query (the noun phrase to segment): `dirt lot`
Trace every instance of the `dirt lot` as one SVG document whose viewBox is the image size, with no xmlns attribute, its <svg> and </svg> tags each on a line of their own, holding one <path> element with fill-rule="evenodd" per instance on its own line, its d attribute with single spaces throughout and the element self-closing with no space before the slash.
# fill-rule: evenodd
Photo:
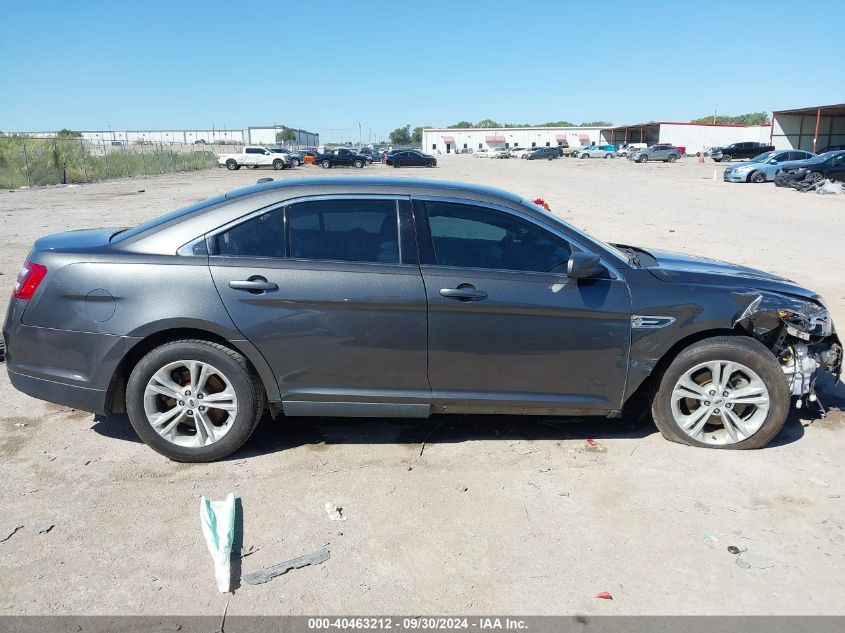
<svg viewBox="0 0 845 633">
<path fill-rule="evenodd" d="M 266 420 L 244 449 L 227 462 L 205 465 L 176 465 L 141 445 L 124 417 L 103 418 L 30 399 L 13 390 L 4 371 L 0 374 L 0 539 L 14 526 L 24 526 L 0 546 L 0 614 L 221 614 L 228 598 L 228 614 L 394 613 L 661 614 L 845 614 L 845 508 L 842 457 L 845 447 L 845 386 L 828 384 L 823 398 L 833 409 L 825 420 L 794 414 L 771 448 L 750 452 L 700 450 L 665 442 L 649 422 L 491 417 L 436 418 L 426 421 Z M 778 190 L 772 185 L 723 184 L 720 167 L 687 159 L 676 165 L 635 165 L 623 160 L 496 161 L 448 155 L 437 169 L 394 170 L 379 165 L 342 174 L 434 177 L 495 185 L 529 197 L 543 197 L 560 216 L 603 239 L 701 254 L 771 270 L 816 288 L 826 299 L 839 323 L 845 323 L 845 281 L 842 275 L 845 199 Z M 10 287 L 32 241 L 41 234 L 91 226 L 130 225 L 268 175 L 278 178 L 338 174 L 304 166 L 292 173 L 210 171 L 64 188 L 0 192 L 0 286 Z M 239 587 L 231 597 L 218 594 L 198 520 L 199 495 L 220 498 L 231 491 L 243 501 L 243 545 L 258 550 L 238 563 L 246 573 L 307 553 L 328 542 L 332 559 L 319 566 L 295 570 L 264 585 Z M 343 506 L 346 522 L 331 522 L 323 508 L 327 500 Z M 746 548 L 751 569 L 743 569 L 726 547 Z M 602 590 L 612 593 L 613 601 L 595 599 Z"/>
</svg>

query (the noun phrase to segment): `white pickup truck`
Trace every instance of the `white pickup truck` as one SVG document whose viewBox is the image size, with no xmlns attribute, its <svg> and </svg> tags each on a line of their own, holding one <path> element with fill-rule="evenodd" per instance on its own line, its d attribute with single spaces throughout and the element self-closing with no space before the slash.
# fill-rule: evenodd
<svg viewBox="0 0 845 633">
<path fill-rule="evenodd" d="M 266 148 L 258 146 L 245 146 L 241 153 L 231 154 L 221 154 L 218 158 L 218 166 L 224 166 L 230 170 L 238 170 L 242 166 L 257 168 L 263 166 L 271 167 L 276 170 L 281 170 L 291 166 L 289 156 L 285 154 L 275 153 Z"/>
</svg>

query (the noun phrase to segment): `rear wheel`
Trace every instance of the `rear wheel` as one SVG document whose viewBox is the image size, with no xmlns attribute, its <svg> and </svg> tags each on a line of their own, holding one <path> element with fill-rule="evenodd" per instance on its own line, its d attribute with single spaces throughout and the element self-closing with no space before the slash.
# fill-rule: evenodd
<svg viewBox="0 0 845 633">
<path fill-rule="evenodd" d="M 614 156 L 610 153 L 607 153 L 604 157 L 605 159 L 609 159 L 613 157 Z"/>
<path fill-rule="evenodd" d="M 790 392 L 786 377 L 775 357 L 762 343 L 751 338 L 723 336 L 703 340 L 686 348 L 672 362 L 662 376 L 652 400 L 652 413 L 658 429 L 669 440 L 696 446 L 730 449 L 761 448 L 770 442 L 782 428 L 789 410 Z"/>
<path fill-rule="evenodd" d="M 151 448 L 175 461 L 190 462 L 207 462 L 221 459 L 238 450 L 254 431 L 263 410 L 263 396 L 258 380 L 247 361 L 242 355 L 223 345 L 204 340 L 188 339 L 166 343 L 150 351 L 134 368 L 127 383 L 126 394 L 127 409 L 131 424 L 140 438 Z"/>
<path fill-rule="evenodd" d="M 297 167 L 301 165 L 301 161 L 297 158 L 293 158 L 291 162 L 293 167 Z"/>
<path fill-rule="evenodd" d="M 363 161 L 359 160 L 355 160 L 353 164 L 355 168 L 363 168 L 364 164 Z"/>
<path fill-rule="evenodd" d="M 331 167 L 331 164 L 329 160 L 323 160 L 321 164 L 321 166 L 325 169 L 327 169 Z"/>
</svg>

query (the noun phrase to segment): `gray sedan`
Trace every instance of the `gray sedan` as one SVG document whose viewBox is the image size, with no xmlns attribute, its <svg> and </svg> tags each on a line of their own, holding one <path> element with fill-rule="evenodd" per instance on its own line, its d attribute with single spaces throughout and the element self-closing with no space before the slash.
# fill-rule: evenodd
<svg viewBox="0 0 845 633">
<path fill-rule="evenodd" d="M 727 167 L 723 175 L 724 182 L 759 183 L 774 181 L 776 172 L 780 169 L 789 168 L 792 161 L 800 161 L 816 156 L 811 152 L 800 150 L 778 150 L 765 152 L 752 159 Z"/>
<path fill-rule="evenodd" d="M 312 178 L 254 185 L 181 209 L 131 229 L 107 228 L 66 232 L 37 239 L 22 267 L 3 327 L 11 384 L 34 397 L 105 415 L 125 411 L 139 438 L 173 460 L 196 462 L 221 459 L 244 445 L 265 412 L 282 424 L 287 416 L 330 416 L 424 418 L 435 413 L 486 413 L 615 417 L 648 405 L 659 430 L 670 440 L 703 447 L 756 448 L 767 444 L 782 428 L 793 396 L 813 403 L 816 370 L 839 371 L 842 351 L 828 312 L 815 292 L 772 274 L 711 260 L 600 242 L 517 195 L 472 185 L 411 179 Z"/>
</svg>

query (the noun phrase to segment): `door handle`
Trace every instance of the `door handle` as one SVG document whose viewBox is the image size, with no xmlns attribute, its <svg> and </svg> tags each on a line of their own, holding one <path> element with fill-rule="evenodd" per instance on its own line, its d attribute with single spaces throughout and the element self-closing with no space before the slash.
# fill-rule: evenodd
<svg viewBox="0 0 845 633">
<path fill-rule="evenodd" d="M 245 290 L 255 294 L 259 294 L 264 292 L 278 290 L 278 284 L 271 282 L 269 282 L 265 277 L 255 276 L 250 278 L 247 280 L 233 280 L 229 282 L 229 287 L 236 290 Z"/>
<path fill-rule="evenodd" d="M 463 301 L 475 301 L 487 299 L 487 293 L 477 289 L 470 285 L 462 285 L 457 288 L 445 288 L 440 290 L 440 295 L 446 298 L 462 300 Z"/>
</svg>

